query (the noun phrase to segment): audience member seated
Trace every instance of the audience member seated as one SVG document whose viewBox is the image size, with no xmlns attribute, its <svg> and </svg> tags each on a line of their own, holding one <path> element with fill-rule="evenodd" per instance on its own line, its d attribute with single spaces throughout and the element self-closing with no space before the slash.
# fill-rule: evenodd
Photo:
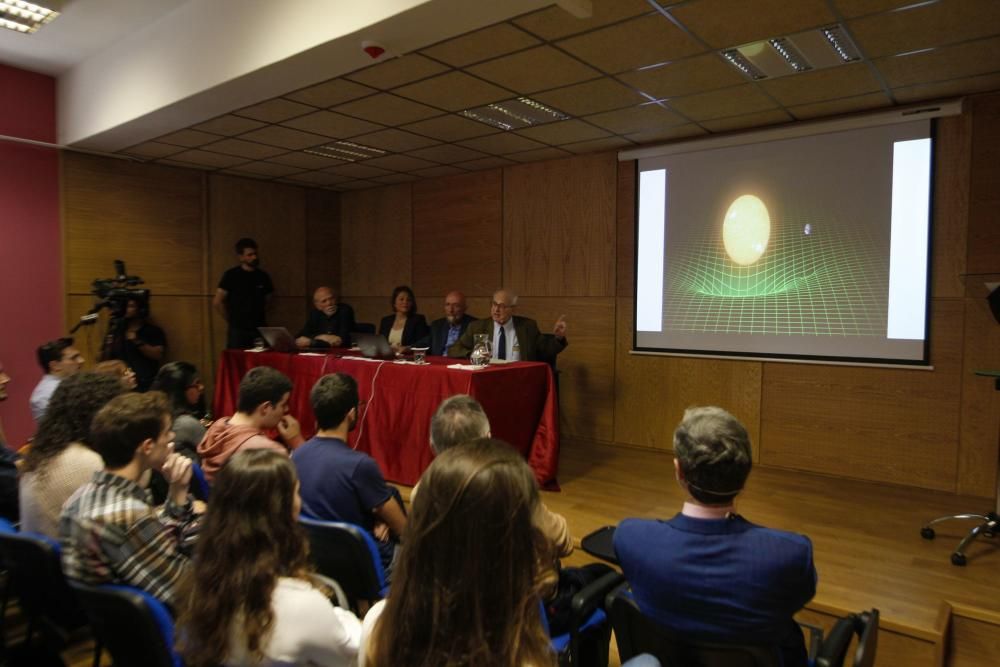
<svg viewBox="0 0 1000 667">
<path fill-rule="evenodd" d="M 243 449 L 270 449 L 287 454 L 286 447 L 271 439 L 265 431 L 269 429 L 276 429 L 289 448 L 295 448 L 303 442 L 299 422 L 287 412 L 293 384 L 287 376 L 271 367 L 261 366 L 249 370 L 241 381 L 238 392 L 237 413 L 227 418 L 220 418 L 211 425 L 197 449 L 207 479 L 212 482 L 215 476 L 233 454 Z"/>
<path fill-rule="evenodd" d="M 19 515 L 18 502 L 18 465 L 21 457 L 14 451 L 8 447 L 7 439 L 3 429 L 2 420 L 0 420 L 0 516 L 15 524 L 18 520 Z M 0 362 L 0 403 L 8 399 L 7 385 L 11 382 L 11 378 L 5 371 L 2 362 Z"/>
<path fill-rule="evenodd" d="M 118 359 L 116 359 L 99 362 L 93 369 L 95 373 L 107 375 L 119 380 L 126 391 L 131 391 L 136 390 L 137 386 L 136 373 L 122 361 Z"/>
<path fill-rule="evenodd" d="M 181 651 L 188 667 L 313 665 L 327 667 L 354 665 L 360 642 L 361 623 L 351 612 L 334 606 L 311 579 L 307 540 L 297 522 L 301 504 L 295 470 L 287 457 L 268 450 L 248 450 L 236 454 L 218 475 L 190 572 L 183 589 L 179 628 Z"/>
<path fill-rule="evenodd" d="M 476 334 L 486 334 L 492 343 L 493 358 L 514 361 L 552 361 L 568 344 L 566 337 L 567 324 L 561 316 L 554 325 L 552 334 L 542 334 L 535 320 L 513 315 L 519 298 L 511 289 L 500 289 L 494 293 L 491 305 L 491 317 L 471 322 L 458 340 L 448 351 L 450 357 L 468 357 L 474 348 Z"/>
<path fill-rule="evenodd" d="M 734 501 L 743 488 L 751 468 L 751 447 L 747 431 L 731 414 L 715 406 L 688 409 L 674 434 L 674 470 L 677 481 L 688 495 L 680 513 L 668 520 L 627 519 L 618 526 L 614 540 L 616 552 L 639 608 L 650 618 L 679 633 L 708 640 L 753 644 L 772 643 L 781 649 L 784 667 L 803 666 L 808 662 L 802 632 L 792 617 L 814 596 L 817 578 L 810 539 L 798 534 L 758 526 L 737 515 Z"/>
<path fill-rule="evenodd" d="M 495 440 L 473 446 L 458 446 L 441 453 L 424 473 L 422 491 L 412 504 L 411 518 L 388 599 L 377 603 L 364 619 L 360 663 L 361 667 L 426 667 L 449 665 L 555 666 L 556 662 L 543 622 L 536 582 L 536 564 L 546 545 L 535 525 L 539 502 L 537 485 L 532 472 L 514 449 Z"/>
<path fill-rule="evenodd" d="M 63 570 L 67 577 L 92 585 L 110 583 L 131 585 L 142 589 L 168 606 L 176 607 L 178 584 L 188 567 L 190 550 L 197 533 L 198 523 L 188 491 L 191 474 L 191 460 L 172 452 L 169 404 L 160 392 L 150 392 L 145 394 L 129 393 L 115 397 L 96 414 L 91 427 L 92 444 L 102 457 L 106 468 L 94 474 L 92 481 L 77 490 L 64 505 L 60 521 Z M 157 509 L 149 505 L 147 491 L 137 484 L 146 470 L 159 469 L 170 486 L 165 506 Z"/>
<path fill-rule="evenodd" d="M 183 361 L 175 361 L 162 366 L 154 379 L 151 389 L 164 392 L 170 404 L 173 422 L 172 429 L 175 433 L 174 451 L 200 462 L 197 452 L 197 447 L 204 437 L 206 428 L 201 421 L 206 418 L 207 411 L 205 405 L 204 386 L 197 370 L 193 364 Z"/>
<path fill-rule="evenodd" d="M 430 355 L 446 356 L 450 347 L 459 339 L 471 322 L 475 321 L 474 317 L 466 314 L 466 297 L 461 291 L 452 291 L 445 296 L 444 307 L 445 317 L 437 319 L 431 323 L 428 336 L 421 340 L 414 342 L 413 347 L 427 347 Z"/>
<path fill-rule="evenodd" d="M 417 312 L 417 303 L 413 291 L 407 286 L 398 286 L 393 291 L 391 302 L 393 314 L 387 316 L 382 319 L 379 328 L 379 334 L 385 337 L 394 350 L 399 350 L 412 346 L 417 342 L 421 341 L 429 335 L 429 330 L 425 318 Z"/>
<path fill-rule="evenodd" d="M 37 360 L 45 373 L 34 389 L 30 397 L 30 406 L 32 415 L 36 422 L 40 421 L 57 386 L 64 379 L 78 372 L 81 368 L 85 360 L 78 350 L 74 346 L 74 338 L 64 337 L 45 343 L 37 349 Z"/>
<path fill-rule="evenodd" d="M 94 415 L 112 399 L 125 391 L 120 379 L 91 372 L 81 372 L 62 381 L 55 390 L 34 440 L 24 457 L 19 492 L 22 530 L 40 533 L 56 539 L 59 534 L 59 519 L 62 506 L 75 491 L 90 481 L 104 466 L 102 458 L 92 447 L 90 428 Z"/>
<path fill-rule="evenodd" d="M 316 519 L 354 523 L 371 533 L 376 539 L 387 578 L 391 573 L 395 552 L 407 522 L 404 512 L 391 487 L 387 485 L 376 461 L 365 453 L 354 449 L 347 442 L 349 433 L 358 422 L 359 399 L 356 381 L 349 374 L 337 373 L 321 377 L 311 391 L 310 402 L 317 421 L 317 435 L 297 449 L 292 455 L 301 483 L 303 514 Z"/>
<path fill-rule="evenodd" d="M 351 346 L 350 335 L 355 327 L 355 319 L 353 310 L 349 304 L 340 304 L 338 294 L 331 287 L 323 286 L 316 289 L 313 296 L 314 309 L 310 313 L 305 324 L 298 334 L 295 342 L 298 348 L 313 348 Z"/>
</svg>

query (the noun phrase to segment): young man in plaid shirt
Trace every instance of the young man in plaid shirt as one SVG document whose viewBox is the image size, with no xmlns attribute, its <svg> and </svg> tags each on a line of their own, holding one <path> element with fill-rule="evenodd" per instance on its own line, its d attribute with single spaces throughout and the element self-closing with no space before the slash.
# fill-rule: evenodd
<svg viewBox="0 0 1000 667">
<path fill-rule="evenodd" d="M 171 607 L 175 604 L 177 585 L 186 569 L 198 524 L 188 492 L 191 475 L 190 459 L 172 452 L 173 436 L 169 407 L 164 396 L 157 391 L 144 394 L 124 394 L 113 399 L 95 415 L 91 430 L 93 446 L 104 460 L 105 469 L 94 474 L 92 481 L 77 490 L 64 505 L 60 520 L 63 570 L 68 577 L 89 584 L 117 583 L 139 587 Z M 168 499 L 162 508 L 151 508 L 149 494 L 138 482 L 149 469 L 159 469 L 169 484 Z"/>
</svg>

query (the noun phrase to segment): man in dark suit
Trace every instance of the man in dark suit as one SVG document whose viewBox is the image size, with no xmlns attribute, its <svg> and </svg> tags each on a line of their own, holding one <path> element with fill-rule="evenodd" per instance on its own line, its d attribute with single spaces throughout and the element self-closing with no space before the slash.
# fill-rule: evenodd
<svg viewBox="0 0 1000 667">
<path fill-rule="evenodd" d="M 416 343 L 412 347 L 427 347 L 430 355 L 446 356 L 450 347 L 458 340 L 475 318 L 466 313 L 466 299 L 463 293 L 459 291 L 451 291 L 446 295 L 444 305 L 445 317 L 433 321 L 430 326 L 430 334 Z"/>
<path fill-rule="evenodd" d="M 542 334 L 539 329 L 535 320 L 513 315 L 517 302 L 517 295 L 509 289 L 501 289 L 494 293 L 491 306 L 491 317 L 470 323 L 458 341 L 449 348 L 448 355 L 452 357 L 467 357 L 472 352 L 476 334 L 486 334 L 493 343 L 493 358 L 515 361 L 551 361 L 567 346 L 566 333 L 566 323 L 563 315 L 555 324 L 552 334 Z"/>
<path fill-rule="evenodd" d="M 751 467 L 751 447 L 746 429 L 732 415 L 718 407 L 688 408 L 673 437 L 675 477 L 688 497 L 679 513 L 669 520 L 625 519 L 617 528 L 614 539 L 615 550 L 638 607 L 647 616 L 683 636 L 719 642 L 774 645 L 785 667 L 804 667 L 808 663 L 802 631 L 792 618 L 815 594 L 817 577 L 811 541 L 804 535 L 754 525 L 735 513 L 734 501 L 743 488 Z"/>
<path fill-rule="evenodd" d="M 350 345 L 350 334 L 355 326 L 354 312 L 350 305 L 340 303 L 337 293 L 331 287 L 321 286 L 314 293 L 313 299 L 314 307 L 301 331 L 299 332 L 295 341 L 298 348 L 323 347 L 338 347 Z"/>
</svg>

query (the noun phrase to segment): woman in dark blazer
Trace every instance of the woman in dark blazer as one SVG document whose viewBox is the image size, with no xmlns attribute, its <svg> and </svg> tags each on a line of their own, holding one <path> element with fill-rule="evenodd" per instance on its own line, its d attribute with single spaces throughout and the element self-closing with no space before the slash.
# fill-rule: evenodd
<svg viewBox="0 0 1000 667">
<path fill-rule="evenodd" d="M 383 318 L 380 323 L 379 334 L 385 336 L 394 350 L 399 350 L 410 346 L 421 339 L 429 335 L 429 328 L 423 315 L 417 314 L 417 304 L 414 293 L 409 286 L 397 286 L 393 291 L 391 303 L 394 313 Z"/>
</svg>

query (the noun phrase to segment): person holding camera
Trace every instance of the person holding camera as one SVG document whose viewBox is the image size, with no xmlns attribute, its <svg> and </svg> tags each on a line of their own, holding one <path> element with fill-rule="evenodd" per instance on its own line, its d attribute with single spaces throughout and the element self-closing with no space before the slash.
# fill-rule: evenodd
<svg viewBox="0 0 1000 667">
<path fill-rule="evenodd" d="M 109 345 L 105 349 L 104 359 L 120 359 L 135 372 L 137 391 L 142 392 L 147 391 L 155 378 L 164 357 L 167 341 L 164 331 L 159 327 L 148 322 L 148 301 L 135 298 L 128 298 L 119 329 L 110 335 Z"/>
</svg>

